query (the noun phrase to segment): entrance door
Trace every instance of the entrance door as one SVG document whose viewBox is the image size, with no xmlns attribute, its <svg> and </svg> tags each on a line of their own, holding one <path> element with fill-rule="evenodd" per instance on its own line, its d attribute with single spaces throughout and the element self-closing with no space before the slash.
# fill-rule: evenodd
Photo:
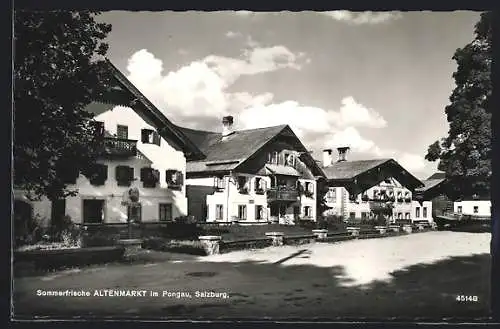
<svg viewBox="0 0 500 329">
<path fill-rule="evenodd" d="M 54 226 L 58 226 L 62 223 L 63 219 L 66 214 L 66 200 L 64 199 L 60 199 L 52 202 L 51 209 L 51 224 Z"/>
<path fill-rule="evenodd" d="M 83 223 L 104 223 L 104 200 L 86 199 L 88 200 L 83 200 Z"/>
</svg>

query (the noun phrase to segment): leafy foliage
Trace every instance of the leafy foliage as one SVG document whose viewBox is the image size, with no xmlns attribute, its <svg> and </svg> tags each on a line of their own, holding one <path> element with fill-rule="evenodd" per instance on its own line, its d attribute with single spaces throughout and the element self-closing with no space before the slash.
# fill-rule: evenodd
<svg viewBox="0 0 500 329">
<path fill-rule="evenodd" d="M 100 13 L 87 11 L 75 12 L 62 11 L 52 12 L 38 12 L 16 11 L 14 26 L 15 47 L 14 82 L 14 118 L 15 122 L 14 141 L 14 175 L 15 185 L 26 190 L 33 200 L 44 195 L 51 200 L 76 193 L 68 189 L 68 176 L 74 176 L 76 170 L 84 171 L 94 163 L 97 155 L 97 142 L 94 132 L 94 126 L 89 122 L 93 116 L 83 109 L 96 97 L 102 95 L 109 85 L 106 74 L 105 61 L 101 59 L 106 53 L 108 47 L 106 43 L 101 42 L 111 30 L 111 25 L 93 20 Z"/>
<path fill-rule="evenodd" d="M 316 186 L 317 193 L 316 198 L 316 202 L 317 220 L 318 218 L 323 217 L 323 213 L 327 210 L 332 208 L 326 204 L 326 194 L 328 193 L 329 189 L 328 183 L 327 183 L 326 179 L 321 177 L 321 178 L 317 179 L 317 188 Z"/>
<path fill-rule="evenodd" d="M 490 100 L 492 92 L 491 73 L 492 51 L 492 27 L 493 15 L 490 11 L 482 14 L 480 20 L 475 27 L 475 37 L 473 41 L 455 52 L 453 59 L 458 63 L 457 71 L 453 74 L 456 86 L 450 97 L 451 102 L 445 110 L 449 124 L 448 136 L 430 145 L 425 158 L 430 161 L 439 161 L 438 169 L 445 172 L 448 181 L 447 192 L 451 198 L 469 197 L 475 194 L 482 195 L 489 195 L 490 188 L 492 147 L 491 146 L 491 120 L 492 110 Z"/>
</svg>

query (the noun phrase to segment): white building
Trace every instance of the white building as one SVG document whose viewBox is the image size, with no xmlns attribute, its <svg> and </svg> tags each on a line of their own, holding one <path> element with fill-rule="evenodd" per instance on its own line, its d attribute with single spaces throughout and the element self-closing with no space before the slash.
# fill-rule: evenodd
<svg viewBox="0 0 500 329">
<path fill-rule="evenodd" d="M 316 177 L 322 174 L 321 170 L 302 143 L 288 125 L 246 130 L 234 130 L 233 125 L 233 117 L 224 117 L 221 132 L 209 132 L 182 128 L 183 132 L 202 150 L 206 157 L 198 161 L 189 161 L 187 165 L 187 181 L 189 214 L 195 216 L 198 220 L 210 222 L 234 222 L 255 223 L 273 221 L 292 224 L 298 219 L 316 220 Z"/>
<path fill-rule="evenodd" d="M 454 202 L 454 213 L 465 215 L 469 215 L 479 217 L 491 217 L 491 200 L 478 199 L 474 199 L 470 199 L 464 200 Z"/>
<path fill-rule="evenodd" d="M 102 142 L 102 152 L 97 165 L 88 177 L 77 171 L 68 170 L 68 189 L 77 190 L 79 195 L 52 202 L 46 199 L 38 201 L 30 201 L 22 190 L 15 190 L 15 212 L 19 215 L 39 215 L 46 226 L 66 215 L 70 216 L 73 222 L 85 224 L 103 224 L 126 223 L 128 218 L 137 222 L 151 222 L 168 221 L 180 216 L 187 215 L 187 200 L 185 192 L 185 181 L 186 159 L 195 159 L 201 155 L 197 147 L 135 88 L 118 69 L 108 62 L 110 71 L 116 84 L 114 91 L 100 100 L 90 104 L 86 110 L 95 114 L 95 119 Z"/>
<path fill-rule="evenodd" d="M 394 159 L 378 159 L 351 161 L 347 159 L 348 147 L 340 147 L 338 158 L 335 162 L 332 157 L 332 149 L 326 149 L 323 153 L 323 170 L 329 186 L 329 191 L 325 197 L 327 206 L 331 207 L 324 215 L 336 215 L 348 220 L 360 221 L 373 219 L 375 212 L 387 208 L 386 218 L 393 223 L 399 220 L 423 220 L 432 221 L 432 204 L 428 202 L 421 205 L 412 199 L 415 188 L 423 186 L 421 182 L 402 167 Z"/>
</svg>

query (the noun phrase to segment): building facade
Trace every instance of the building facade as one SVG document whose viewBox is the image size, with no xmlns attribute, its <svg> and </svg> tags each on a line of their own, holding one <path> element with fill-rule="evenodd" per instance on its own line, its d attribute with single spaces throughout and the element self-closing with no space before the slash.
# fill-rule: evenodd
<svg viewBox="0 0 500 329">
<path fill-rule="evenodd" d="M 321 170 L 288 125 L 248 130 L 233 130 L 233 117 L 224 117 L 222 133 L 198 131 L 184 128 L 184 133 L 193 140 L 206 156 L 204 160 L 187 162 L 188 213 L 200 221 L 215 222 L 240 222 L 244 223 L 277 222 L 284 224 L 293 224 L 299 219 L 316 221 L 316 176 L 321 174 Z"/>
<path fill-rule="evenodd" d="M 137 222 L 148 222 L 169 221 L 177 217 L 187 215 L 187 200 L 185 192 L 185 180 L 186 158 L 196 158 L 199 154 L 199 150 L 119 72 L 112 64 L 108 62 L 110 71 L 116 85 L 112 93 L 91 103 L 85 110 L 95 114 L 92 124 L 96 125 L 101 154 L 96 165 L 84 174 L 77 169 L 72 170 L 68 168 L 67 177 L 68 190 L 78 190 L 78 195 L 52 201 L 45 199 L 38 201 L 30 201 L 22 190 L 15 190 L 15 213 L 24 216 L 28 215 L 41 217 L 43 225 L 48 225 L 68 215 L 73 222 L 81 224 L 106 224 L 125 223 L 129 220 Z"/>
<path fill-rule="evenodd" d="M 396 222 L 401 219 L 409 221 L 422 220 L 432 221 L 432 203 L 420 204 L 413 199 L 413 193 L 416 188 L 423 185 L 418 179 L 413 176 L 392 159 L 384 159 L 348 161 L 347 157 L 348 147 L 342 147 L 337 149 L 339 153 L 337 161 L 333 161 L 331 149 L 324 150 L 323 159 L 323 169 L 329 186 L 329 190 L 325 197 L 326 205 L 331 208 L 324 214 L 340 216 L 345 220 L 366 221 L 374 219 L 378 214 L 382 214 L 390 222 Z"/>
</svg>

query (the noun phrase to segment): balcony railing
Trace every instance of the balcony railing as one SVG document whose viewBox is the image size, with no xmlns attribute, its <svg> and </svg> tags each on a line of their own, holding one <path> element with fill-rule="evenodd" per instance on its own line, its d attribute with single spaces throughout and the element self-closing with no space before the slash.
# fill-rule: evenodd
<svg viewBox="0 0 500 329">
<path fill-rule="evenodd" d="M 288 201 L 292 202 L 297 201 L 299 197 L 299 193 L 297 189 L 295 188 L 291 188 L 280 187 L 276 188 L 272 188 L 268 190 L 267 191 L 267 195 L 268 201 Z"/>
<path fill-rule="evenodd" d="M 124 139 L 111 137 L 105 137 L 102 141 L 102 154 L 109 156 L 137 156 L 137 141 L 135 140 Z"/>
</svg>

